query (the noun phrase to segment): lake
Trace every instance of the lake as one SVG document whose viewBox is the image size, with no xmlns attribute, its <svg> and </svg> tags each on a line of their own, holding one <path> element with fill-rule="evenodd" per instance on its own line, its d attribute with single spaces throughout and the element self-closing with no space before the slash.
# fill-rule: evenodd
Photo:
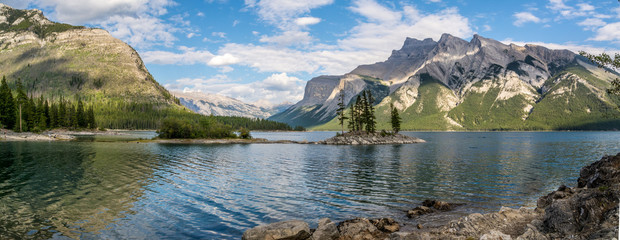
<svg viewBox="0 0 620 240">
<path fill-rule="evenodd" d="M 10 238 L 157 239 L 239 239 L 246 229 L 262 224 L 291 219 L 307 220 L 315 228 L 319 218 L 328 217 L 337 222 L 356 217 L 392 217 L 409 227 L 418 222 L 431 225 L 470 213 L 497 211 L 502 206 L 514 207 L 525 206 L 534 207 L 538 198 L 562 185 L 575 186 L 580 168 L 604 156 L 620 152 L 620 132 L 408 132 L 404 134 L 425 139 L 427 143 L 405 145 L 337 146 L 289 144 L 241 144 L 219 145 L 167 144 L 114 141 L 113 137 L 85 137 L 73 142 L 0 142 L 0 239 Z M 425 198 L 465 204 L 451 213 L 434 215 L 423 219 L 408 219 L 404 211 L 419 205 Z M 333 136 L 336 132 L 254 132 L 252 136 L 276 140 L 282 139 L 317 141 Z M 124 141 L 154 136 L 152 132 L 119 138 Z"/>
</svg>

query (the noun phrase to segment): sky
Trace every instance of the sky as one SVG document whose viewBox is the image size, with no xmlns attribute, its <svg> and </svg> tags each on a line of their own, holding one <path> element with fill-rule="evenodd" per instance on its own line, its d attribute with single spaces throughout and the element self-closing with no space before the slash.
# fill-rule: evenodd
<svg viewBox="0 0 620 240">
<path fill-rule="evenodd" d="M 583 50 L 593 53 L 618 53 L 620 48 L 620 3 L 616 0 L 543 0 L 531 1 L 419 0 L 383 1 L 365 0 L 150 0 L 0 0 L 11 7 L 23 9 L 39 8 L 52 21 L 102 28 L 135 48 L 156 80 L 170 90 L 221 94 L 261 106 L 268 106 L 285 102 L 296 102 L 302 99 L 306 82 L 316 76 L 345 74 L 362 64 L 370 64 L 386 60 L 394 49 L 400 49 L 406 37 L 421 39 L 432 38 L 437 41 L 444 32 L 470 41 L 474 34 L 508 43 L 541 45 L 555 49 Z"/>
</svg>

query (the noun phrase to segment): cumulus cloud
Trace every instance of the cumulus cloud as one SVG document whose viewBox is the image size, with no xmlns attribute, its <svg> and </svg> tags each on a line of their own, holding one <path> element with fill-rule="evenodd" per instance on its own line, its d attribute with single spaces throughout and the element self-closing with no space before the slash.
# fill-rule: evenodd
<svg viewBox="0 0 620 240">
<path fill-rule="evenodd" d="M 528 12 L 518 12 L 513 15 L 516 19 L 516 20 L 513 24 L 516 26 L 522 26 L 526 23 L 530 22 L 537 23 L 541 22 L 541 19 L 533 15 L 532 13 Z"/>
<path fill-rule="evenodd" d="M 210 60 L 207 64 L 210 66 L 225 66 L 235 64 L 239 62 L 239 59 L 236 57 L 228 53 L 225 54 L 216 56 L 211 59 Z"/>
<path fill-rule="evenodd" d="M 295 19 L 295 23 L 300 26 L 304 26 L 318 24 L 321 20 L 320 18 L 312 17 L 303 17 Z"/>
</svg>

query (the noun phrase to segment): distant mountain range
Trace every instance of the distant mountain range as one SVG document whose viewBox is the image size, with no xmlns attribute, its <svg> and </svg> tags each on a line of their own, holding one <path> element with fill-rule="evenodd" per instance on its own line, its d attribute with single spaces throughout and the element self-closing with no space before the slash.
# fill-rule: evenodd
<svg viewBox="0 0 620 240">
<path fill-rule="evenodd" d="M 205 115 L 224 116 L 235 116 L 265 119 L 273 115 L 286 109 L 292 105 L 286 103 L 265 107 L 258 106 L 253 104 L 245 103 L 237 99 L 215 94 L 194 92 L 190 93 L 176 92 L 176 91 L 172 94 L 179 99 L 181 104 L 195 112 Z"/>
<path fill-rule="evenodd" d="M 40 10 L 18 10 L 0 3 L 0 74 L 5 76 L 12 89 L 20 78 L 29 95 L 35 97 L 43 96 L 50 101 L 57 101 L 62 97 L 73 101 L 78 97 L 95 108 L 96 119 L 100 126 L 110 128 L 156 128 L 164 117 L 189 113 L 191 112 L 180 105 L 172 95 L 152 77 L 138 54 L 132 47 L 120 40 L 113 37 L 105 30 L 88 28 L 49 21 Z"/>
<path fill-rule="evenodd" d="M 394 51 L 386 61 L 368 65 L 361 65 L 349 73 L 341 76 L 320 76 L 312 79 L 307 83 L 303 99 L 285 111 L 269 118 L 273 120 L 309 127 L 319 130 L 333 130 L 340 129 L 335 120 L 339 90 L 344 90 L 346 102 L 350 104 L 362 90 L 371 90 L 375 99 L 378 128 L 389 129 L 389 104 L 393 103 L 400 111 L 403 121 L 402 128 L 410 130 L 545 130 L 568 129 L 620 129 L 620 113 L 617 107 L 620 102 L 617 96 L 610 96 L 606 92 L 611 80 L 618 77 L 617 73 L 597 68 L 586 59 L 568 50 L 552 50 L 536 45 L 517 46 L 513 44 L 507 45 L 495 40 L 475 35 L 469 42 L 445 33 L 437 42 L 430 39 L 419 40 L 407 38 L 402 48 Z"/>
</svg>

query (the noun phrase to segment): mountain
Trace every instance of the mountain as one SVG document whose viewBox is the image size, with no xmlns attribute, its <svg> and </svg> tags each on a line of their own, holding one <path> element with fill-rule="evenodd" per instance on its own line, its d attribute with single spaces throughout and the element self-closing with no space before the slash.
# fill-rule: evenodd
<svg viewBox="0 0 620 240">
<path fill-rule="evenodd" d="M 312 79 L 307 83 L 304 98 L 287 110 L 270 118 L 293 125 L 312 126 L 319 130 L 340 129 L 334 118 L 337 107 L 337 95 L 341 89 L 345 92 L 345 99 L 348 104 L 363 90 L 371 90 L 375 99 L 378 128 L 389 129 L 389 106 L 391 102 L 400 112 L 403 119 L 402 128 L 412 130 L 537 130 L 570 129 L 620 129 L 620 113 L 617 107 L 620 102 L 616 96 L 610 96 L 606 92 L 611 80 L 618 77 L 617 73 L 599 69 L 585 58 L 566 50 L 552 50 L 536 45 L 517 46 L 513 44 L 507 45 L 495 40 L 475 35 L 470 42 L 444 33 L 438 41 L 407 38 L 402 48 L 394 51 L 386 61 L 368 65 L 361 65 L 349 73 L 341 76 L 320 76 Z"/>
<path fill-rule="evenodd" d="M 189 113 L 168 91 L 154 80 L 146 68 L 138 53 L 129 45 L 113 37 L 106 30 L 74 26 L 50 21 L 38 10 L 19 10 L 0 4 L 0 74 L 4 75 L 13 90 L 18 79 L 22 81 L 29 95 L 35 97 L 43 96 L 50 101 L 58 101 L 60 97 L 73 100 L 79 97 L 88 104 L 94 106 L 97 120 L 100 126 L 112 128 L 156 128 L 164 116 Z"/>
<path fill-rule="evenodd" d="M 287 108 L 291 106 L 288 104 L 262 107 L 252 104 L 245 103 L 239 100 L 221 95 L 205 93 L 190 93 L 176 92 L 176 91 L 172 94 L 179 99 L 181 104 L 195 112 L 203 115 L 226 116 L 235 116 L 255 118 L 265 119 L 272 115 L 281 111 L 283 106 Z"/>
</svg>

